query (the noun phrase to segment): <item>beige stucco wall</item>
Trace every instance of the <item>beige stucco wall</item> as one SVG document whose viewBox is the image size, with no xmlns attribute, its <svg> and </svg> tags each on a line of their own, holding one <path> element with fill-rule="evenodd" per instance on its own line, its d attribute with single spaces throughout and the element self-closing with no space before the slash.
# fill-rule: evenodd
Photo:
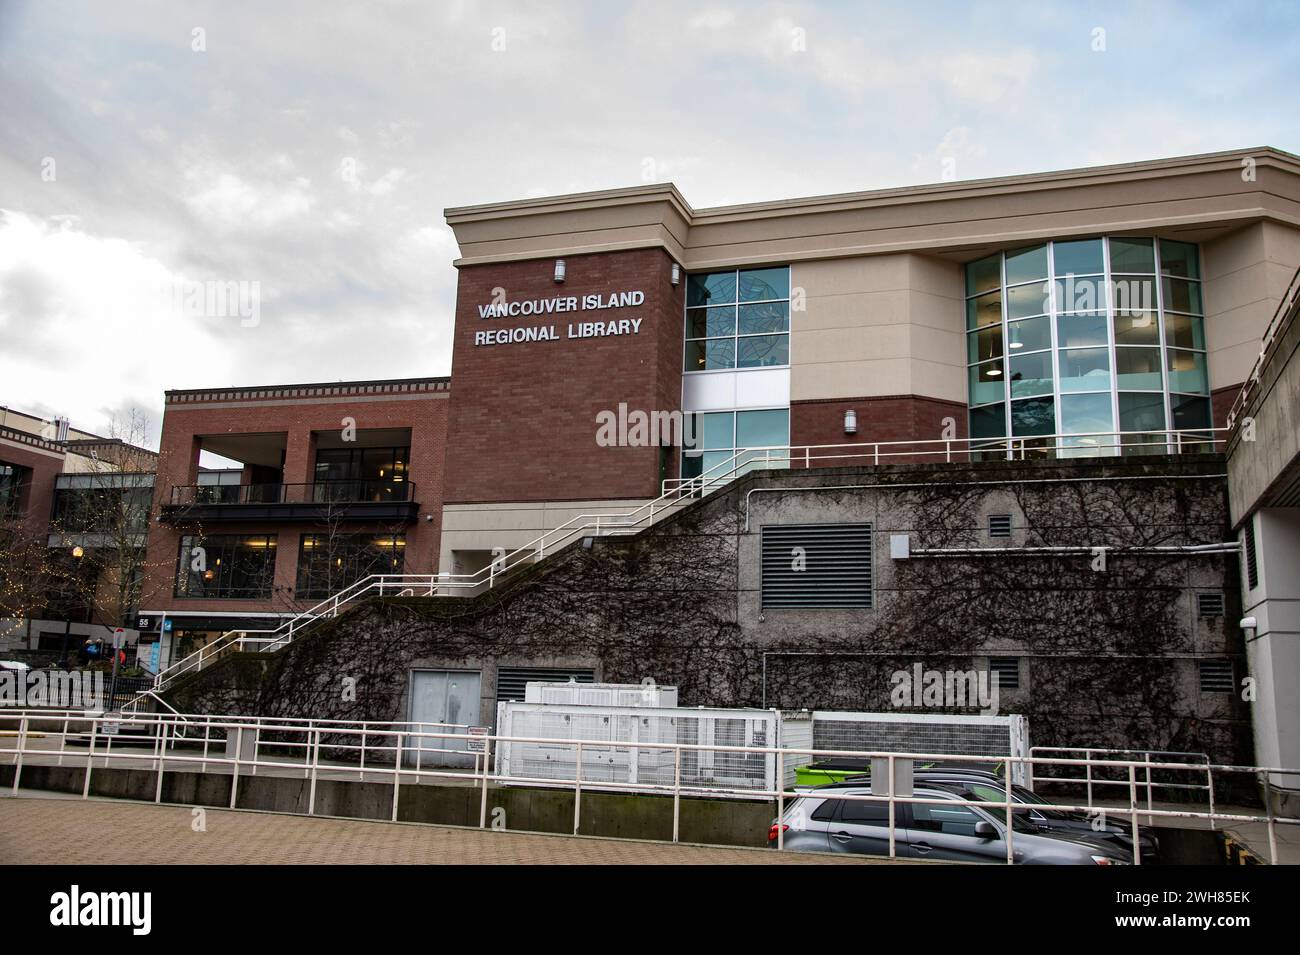
<svg viewBox="0 0 1300 955">
<path fill-rule="evenodd" d="M 841 397 L 917 395 L 964 402 L 966 395 L 965 379 L 962 266 L 920 254 L 897 254 L 796 263 L 792 267 L 792 286 L 805 294 L 805 309 L 791 311 L 791 401 Z"/>
<path fill-rule="evenodd" d="M 485 504 L 446 505 L 443 509 L 439 571 L 443 573 L 457 573 L 453 565 L 453 552 L 491 552 L 492 548 L 503 547 L 507 552 L 528 544 L 581 515 L 616 515 L 631 513 L 647 502 L 641 500 L 605 501 L 528 502 Z M 471 573 L 488 561 L 474 557 L 469 560 Z M 563 540 L 557 546 L 569 545 L 573 540 Z"/>
<path fill-rule="evenodd" d="M 793 263 L 792 284 L 806 294 L 806 309 L 792 313 L 791 362 L 791 401 L 862 396 L 919 395 L 961 402 L 966 400 L 962 265 L 922 254 L 896 254 Z M 1263 220 L 1203 244 L 1204 288 L 1208 358 L 1211 390 L 1240 384 L 1247 377 L 1258 353 L 1261 336 L 1300 262 L 1300 229 Z"/>
<path fill-rule="evenodd" d="M 1258 355 L 1263 333 L 1300 262 L 1300 230 L 1273 222 L 1258 222 L 1203 245 L 1202 250 L 1205 284 L 1206 338 L 1211 390 L 1239 384 L 1246 379 Z"/>
</svg>

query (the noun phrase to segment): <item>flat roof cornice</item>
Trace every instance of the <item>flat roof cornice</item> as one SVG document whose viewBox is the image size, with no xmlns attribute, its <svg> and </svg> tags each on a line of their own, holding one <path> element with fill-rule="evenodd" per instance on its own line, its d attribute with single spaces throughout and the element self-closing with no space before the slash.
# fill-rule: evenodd
<svg viewBox="0 0 1300 955">
<path fill-rule="evenodd" d="M 746 218 L 764 214 L 794 214 L 819 211 L 829 208 L 853 208 L 902 201 L 937 201 L 975 196 L 1001 195 L 1100 183 L 1132 181 L 1148 178 L 1197 173 L 1209 168 L 1222 168 L 1225 161 L 1239 168 L 1241 159 L 1251 157 L 1259 164 L 1267 164 L 1300 175 L 1300 157 L 1269 147 L 1236 150 L 1156 160 L 1076 168 L 1010 176 L 911 186 L 706 208 L 694 211 L 696 220 L 721 220 L 733 217 Z"/>
<path fill-rule="evenodd" d="M 689 218 L 695 214 L 673 182 L 665 182 L 640 186 L 490 203 L 448 208 L 443 211 L 449 225 L 491 218 L 499 218 L 542 213 L 645 203 L 651 201 L 662 201 L 674 206 L 683 217 Z"/>
<path fill-rule="evenodd" d="M 662 248 L 688 268 L 873 254 L 913 250 L 935 254 L 1032 240 L 1043 235 L 1086 234 L 1090 231 L 1185 230 L 1201 224 L 1222 232 L 1265 217 L 1300 227 L 1300 157 L 1269 146 L 1180 157 L 992 178 L 694 209 L 671 183 L 451 208 L 445 212 L 462 250 L 459 266 L 651 247 Z M 1243 181 L 1239 172 L 1247 157 L 1255 162 L 1255 180 Z M 1231 177 L 1214 183 L 1204 177 L 1226 173 Z"/>
<path fill-rule="evenodd" d="M 171 390 L 165 392 L 165 403 L 169 405 L 196 404 L 218 401 L 279 400 L 289 401 L 323 397 L 381 395 L 400 395 L 428 392 L 447 392 L 450 388 L 450 377 L 419 378 L 324 382 L 280 385 L 264 385 L 241 387 Z"/>
</svg>

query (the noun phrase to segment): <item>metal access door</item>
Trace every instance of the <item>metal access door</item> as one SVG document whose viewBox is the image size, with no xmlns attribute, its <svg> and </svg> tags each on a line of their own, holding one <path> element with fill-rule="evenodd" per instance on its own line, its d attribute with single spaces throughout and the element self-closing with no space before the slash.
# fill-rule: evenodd
<svg viewBox="0 0 1300 955">
<path fill-rule="evenodd" d="M 437 724 L 480 726 L 481 675 L 479 671 L 457 670 L 416 670 L 411 673 L 409 715 L 410 722 L 423 725 L 423 730 L 429 732 L 453 732 Z M 474 764 L 474 754 L 469 751 L 469 740 L 465 737 L 451 738 L 420 738 L 408 750 L 407 761 L 423 766 L 462 766 Z"/>
</svg>

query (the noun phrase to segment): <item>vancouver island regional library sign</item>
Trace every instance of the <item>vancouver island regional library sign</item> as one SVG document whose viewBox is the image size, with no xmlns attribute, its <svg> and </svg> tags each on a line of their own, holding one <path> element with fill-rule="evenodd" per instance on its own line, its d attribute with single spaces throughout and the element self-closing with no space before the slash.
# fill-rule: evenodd
<svg viewBox="0 0 1300 955">
<path fill-rule="evenodd" d="M 495 289 L 493 302 L 478 306 L 480 319 L 531 317 L 640 307 L 644 302 L 644 293 L 640 290 L 612 292 L 607 295 L 596 293 L 579 296 L 557 296 L 549 298 L 504 301 L 504 289 Z M 555 340 L 560 338 L 557 323 L 502 329 L 475 331 L 475 346 Z M 639 334 L 642 318 L 567 322 L 566 338 L 576 339 L 633 334 Z"/>
</svg>

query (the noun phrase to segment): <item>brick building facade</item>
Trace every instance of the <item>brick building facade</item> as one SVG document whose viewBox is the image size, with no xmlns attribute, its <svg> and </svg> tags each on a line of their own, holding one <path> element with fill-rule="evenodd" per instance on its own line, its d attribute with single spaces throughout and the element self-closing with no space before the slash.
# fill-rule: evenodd
<svg viewBox="0 0 1300 955">
<path fill-rule="evenodd" d="M 624 403 L 630 408 L 676 410 L 680 403 L 684 282 L 672 285 L 672 259 L 660 249 L 566 257 L 565 281 L 556 283 L 554 261 L 549 259 L 465 267 L 459 272 L 453 354 L 455 385 L 451 403 L 448 468 L 445 499 L 448 504 L 648 498 L 657 496 L 666 460 L 659 447 L 611 447 L 593 453 L 597 414 Z M 499 297 L 511 302 L 542 302 L 557 298 L 565 310 L 540 316 L 481 317 L 481 311 Z M 558 338 L 484 345 L 478 334 L 532 326 L 555 332 Z M 581 308 L 587 296 L 640 291 L 644 301 L 635 307 Z M 624 334 L 581 336 L 583 323 L 634 322 Z"/>
<path fill-rule="evenodd" d="M 436 573 L 447 437 L 448 379 L 420 379 L 168 392 L 154 500 L 156 519 L 149 531 L 149 565 L 140 613 L 146 630 L 164 634 L 163 666 L 229 629 L 266 630 L 352 582 L 344 561 L 366 571 L 432 575 Z M 206 565 L 243 540 L 273 550 L 254 586 L 212 587 L 186 585 L 195 547 L 203 548 L 200 573 L 220 581 L 222 570 Z M 325 458 L 348 460 L 369 450 L 393 457 L 397 467 L 372 477 L 336 476 Z M 303 568 L 312 545 L 335 549 L 327 561 L 339 563 L 339 575 L 323 589 Z M 382 538 L 393 541 L 393 561 L 381 566 L 373 560 L 359 563 L 347 542 Z M 234 466 L 212 469 L 201 464 L 205 451 L 226 459 Z M 206 546 L 219 540 L 225 552 Z"/>
</svg>

